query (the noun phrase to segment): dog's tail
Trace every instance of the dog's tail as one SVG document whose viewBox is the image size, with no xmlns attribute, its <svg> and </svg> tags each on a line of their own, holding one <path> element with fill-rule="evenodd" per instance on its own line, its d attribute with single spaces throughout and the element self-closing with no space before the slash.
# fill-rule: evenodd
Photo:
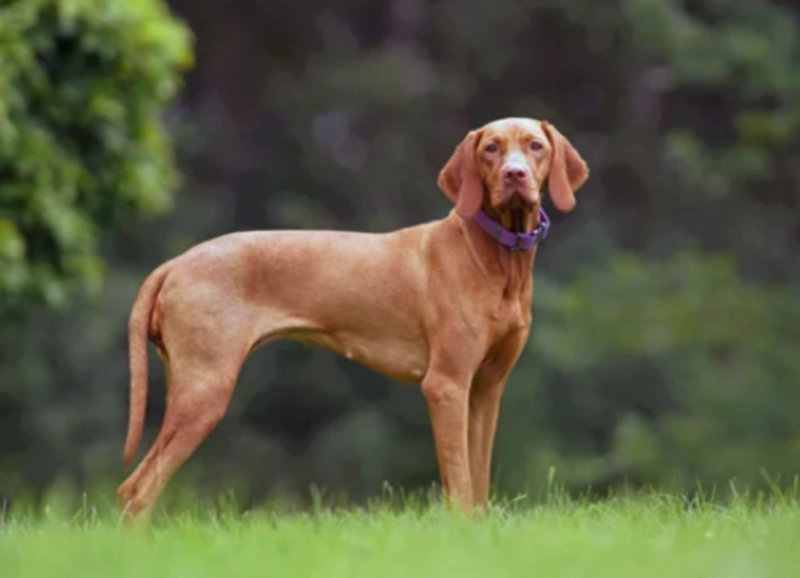
<svg viewBox="0 0 800 578">
<path fill-rule="evenodd" d="M 130 376 L 130 398 L 128 430 L 124 450 L 124 468 L 128 468 L 133 460 L 141 440 L 144 423 L 147 395 L 148 379 L 148 352 L 147 345 L 150 338 L 150 328 L 152 315 L 156 299 L 170 268 L 170 262 L 166 262 L 150 274 L 139 290 L 131 312 L 128 329 Z"/>
</svg>

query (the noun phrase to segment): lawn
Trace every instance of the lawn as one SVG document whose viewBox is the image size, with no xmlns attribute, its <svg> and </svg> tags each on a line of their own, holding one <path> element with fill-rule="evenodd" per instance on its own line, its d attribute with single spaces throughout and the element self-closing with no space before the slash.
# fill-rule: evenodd
<svg viewBox="0 0 800 578">
<path fill-rule="evenodd" d="M 800 577 L 800 504 L 794 500 L 779 500 L 768 503 L 741 502 L 725 507 L 656 495 L 594 504 L 563 501 L 531 507 L 496 507 L 488 518 L 470 520 L 436 507 L 429 509 L 412 508 L 398 513 L 380 507 L 365 511 L 324 511 L 308 514 L 176 515 L 140 529 L 120 527 L 114 518 L 80 512 L 71 519 L 37 519 L 7 515 L 0 523 L 0 575 L 4 578 L 29 577 L 218 577 L 259 576 L 294 577 L 501 577 L 505 576 L 580 577 Z"/>
</svg>

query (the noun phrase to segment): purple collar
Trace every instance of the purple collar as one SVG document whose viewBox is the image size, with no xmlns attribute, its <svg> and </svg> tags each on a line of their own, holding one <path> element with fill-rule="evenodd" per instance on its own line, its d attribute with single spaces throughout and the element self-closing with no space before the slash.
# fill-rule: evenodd
<svg viewBox="0 0 800 578">
<path fill-rule="evenodd" d="M 531 232 L 523 233 L 513 232 L 507 229 L 493 219 L 481 208 L 473 219 L 486 233 L 492 237 L 499 243 L 512 251 L 529 251 L 537 244 L 540 239 L 544 239 L 547 235 L 550 225 L 550 221 L 544 210 L 540 208 L 540 215 L 539 224 Z"/>
</svg>

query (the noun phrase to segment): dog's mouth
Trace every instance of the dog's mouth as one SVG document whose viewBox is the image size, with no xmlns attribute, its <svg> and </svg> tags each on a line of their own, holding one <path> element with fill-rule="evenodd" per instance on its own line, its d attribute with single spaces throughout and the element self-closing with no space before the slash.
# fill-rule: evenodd
<svg viewBox="0 0 800 578">
<path fill-rule="evenodd" d="M 510 231 L 518 233 L 527 233 L 533 226 L 531 215 L 532 217 L 533 208 L 528 201 L 519 195 L 515 195 L 509 203 L 504 216 L 505 225 Z"/>
<path fill-rule="evenodd" d="M 530 231 L 534 225 L 533 213 L 537 210 L 538 204 L 538 194 L 514 194 L 503 203 L 503 208 L 498 211 L 502 216 L 502 222 L 504 227 L 513 232 L 518 233 L 525 233 Z"/>
<path fill-rule="evenodd" d="M 529 233 L 538 223 L 534 215 L 538 215 L 539 207 L 539 193 L 537 189 L 527 191 L 515 193 L 509 196 L 498 194 L 494 197 L 498 201 L 491 208 L 504 228 L 515 233 Z"/>
</svg>

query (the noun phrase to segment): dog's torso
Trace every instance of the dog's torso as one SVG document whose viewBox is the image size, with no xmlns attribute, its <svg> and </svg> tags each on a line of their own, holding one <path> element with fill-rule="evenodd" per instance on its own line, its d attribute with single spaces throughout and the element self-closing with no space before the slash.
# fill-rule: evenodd
<svg viewBox="0 0 800 578">
<path fill-rule="evenodd" d="M 151 330 L 158 343 L 160 333 L 210 330 L 203 323 L 231 323 L 235 329 L 219 328 L 220 337 L 231 333 L 249 335 L 250 350 L 276 339 L 285 338 L 324 347 L 401 381 L 417 383 L 426 375 L 433 353 L 452 357 L 451 363 L 458 363 L 460 357 L 488 356 L 493 345 L 510 333 L 528 332 L 532 291 L 531 263 L 505 263 L 520 270 L 514 286 L 509 286 L 509 276 L 483 239 L 442 239 L 446 237 L 471 235 L 454 213 L 449 218 L 388 233 L 377 234 L 331 231 L 271 231 L 228 234 L 198 245 L 174 260 L 156 301 Z M 431 343 L 449 343 L 448 351 L 431 352 Z M 228 303 L 237 303 L 227 312 Z"/>
</svg>

